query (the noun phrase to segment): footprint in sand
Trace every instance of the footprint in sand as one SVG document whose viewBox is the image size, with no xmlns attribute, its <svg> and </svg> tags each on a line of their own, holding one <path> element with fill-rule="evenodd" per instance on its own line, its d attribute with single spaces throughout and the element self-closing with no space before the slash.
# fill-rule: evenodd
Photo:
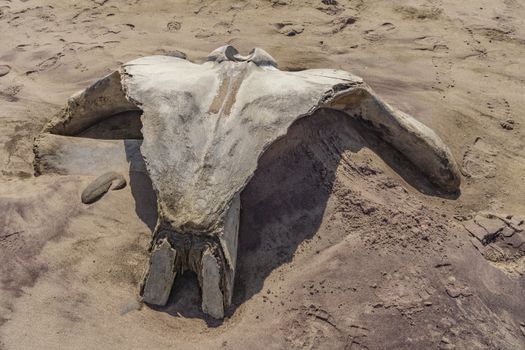
<svg viewBox="0 0 525 350">
<path fill-rule="evenodd" d="M 23 25 L 31 24 L 33 28 L 37 28 L 42 31 L 43 30 L 42 26 L 50 22 L 54 22 L 56 18 L 53 7 L 51 6 L 38 6 L 33 8 L 27 8 L 13 13 L 13 16 L 7 23 L 12 26 L 17 27 Z"/>
<path fill-rule="evenodd" d="M 274 25 L 275 29 L 281 34 L 288 36 L 294 36 L 300 34 L 304 31 L 304 26 L 297 24 L 292 23 L 294 22 L 285 21 L 287 22 L 283 22 L 275 23 Z"/>
<path fill-rule="evenodd" d="M 387 33 L 392 31 L 396 29 L 396 27 L 393 23 L 387 22 L 385 22 L 373 29 L 365 30 L 363 33 L 364 38 L 369 41 L 374 42 L 380 41 L 384 39 Z"/>
<path fill-rule="evenodd" d="M 487 212 L 483 212 L 477 214 L 473 219 L 463 222 L 465 229 L 473 236 L 472 243 L 488 261 L 495 263 L 495 266 L 511 272 L 520 265 L 515 263 L 525 256 L 525 225 L 524 218 L 507 214 L 498 214 Z M 515 272 L 519 272 L 519 267 Z"/>
<path fill-rule="evenodd" d="M 341 32 L 347 27 L 354 24 L 357 20 L 357 18 L 352 16 L 348 16 L 344 17 L 339 17 L 330 22 L 331 28 L 330 32 L 326 33 L 329 34 L 335 34 Z"/>
<path fill-rule="evenodd" d="M 416 44 L 414 50 L 425 51 L 439 52 L 443 51 L 444 52 L 448 52 L 449 48 L 441 38 L 432 36 L 423 36 L 415 39 L 413 43 Z"/>
<path fill-rule="evenodd" d="M 9 65 L 0 65 L 0 77 L 4 76 L 8 74 L 10 72 L 11 68 Z"/>
<path fill-rule="evenodd" d="M 485 115 L 497 120 L 502 128 L 506 130 L 512 130 L 516 127 L 514 119 L 512 117 L 511 107 L 509 101 L 504 98 L 494 98 L 487 101 L 484 110 L 481 112 Z"/>
<path fill-rule="evenodd" d="M 307 307 L 303 306 L 299 311 L 291 311 L 287 312 L 290 319 L 287 325 L 285 338 L 291 349 L 336 349 L 345 348 L 349 345 L 348 342 L 354 343 L 352 335 L 340 330 L 334 318 L 330 313 L 318 306 L 311 305 Z"/>
<path fill-rule="evenodd" d="M 494 160 L 497 155 L 497 153 L 490 144 L 487 143 L 482 139 L 478 137 L 472 146 L 470 146 L 464 154 L 461 170 L 464 176 L 478 179 L 481 178 L 491 178 L 495 177 L 497 169 Z"/>
</svg>

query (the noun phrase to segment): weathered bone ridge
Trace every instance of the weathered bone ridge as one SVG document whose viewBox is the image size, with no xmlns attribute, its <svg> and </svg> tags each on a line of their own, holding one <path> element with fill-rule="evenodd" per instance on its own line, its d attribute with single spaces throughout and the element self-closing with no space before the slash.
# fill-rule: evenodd
<svg viewBox="0 0 525 350">
<path fill-rule="evenodd" d="M 150 265 L 141 290 L 144 302 L 157 305 L 166 305 L 175 277 L 187 270 L 196 272 L 201 287 L 203 311 L 216 318 L 223 317 L 232 300 L 236 263 L 240 209 L 240 194 L 254 174 L 260 157 L 270 145 L 287 134 L 289 128 L 297 119 L 312 115 L 319 108 L 337 109 L 364 123 L 406 157 L 441 191 L 454 192 L 459 189 L 460 178 L 457 166 L 448 148 L 433 131 L 410 116 L 393 108 L 384 102 L 358 77 L 344 71 L 329 69 L 316 69 L 294 72 L 278 70 L 276 61 L 264 50 L 257 48 L 244 57 L 233 46 L 224 46 L 212 52 L 204 64 L 196 64 L 179 57 L 165 56 L 144 57 L 125 64 L 117 71 L 70 98 L 65 109 L 51 120 L 35 143 L 35 168 L 38 173 L 80 174 L 98 176 L 109 171 L 137 171 L 149 174 L 157 196 L 159 216 L 152 240 Z M 101 133 L 102 128 L 95 126 L 132 111 L 141 111 L 142 140 L 96 140 L 71 137 Z M 100 180 L 107 186 L 107 178 Z"/>
</svg>

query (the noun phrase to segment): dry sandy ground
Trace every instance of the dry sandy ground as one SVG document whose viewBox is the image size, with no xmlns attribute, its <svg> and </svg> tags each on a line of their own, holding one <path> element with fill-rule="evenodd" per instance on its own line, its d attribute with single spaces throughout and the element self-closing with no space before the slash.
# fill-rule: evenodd
<svg viewBox="0 0 525 350">
<path fill-rule="evenodd" d="M 0 279 L 0 349 L 15 349 L 520 349 L 525 348 L 525 236 L 516 217 L 525 216 L 525 19 L 525 6 L 518 0 L 301 1 L 297 0 L 225 1 L 91 0 L 68 1 L 4 0 L 0 2 Z M 355 124 L 341 130 L 337 115 L 323 113 L 294 125 L 287 140 L 277 143 L 262 159 L 256 176 L 243 193 L 238 275 L 233 306 L 224 322 L 213 321 L 201 315 L 195 276 L 187 275 L 177 281 L 169 307 L 154 310 L 137 302 L 137 287 L 147 260 L 146 252 L 154 219 L 154 203 L 147 191 L 138 196 L 127 187 L 88 206 L 80 204 L 80 193 L 92 178 L 65 176 L 32 176 L 33 138 L 69 96 L 132 58 L 181 50 L 192 60 L 201 61 L 207 53 L 227 42 L 245 52 L 258 45 L 275 56 L 282 69 L 341 68 L 361 76 L 389 102 L 433 128 L 451 148 L 464 174 L 460 196 L 440 197 L 393 151 Z M 498 236 L 484 247 L 465 228 L 487 220 L 475 215 L 481 211 L 514 215 L 507 225 L 497 218 L 485 224 L 517 227 L 513 235 Z"/>
</svg>

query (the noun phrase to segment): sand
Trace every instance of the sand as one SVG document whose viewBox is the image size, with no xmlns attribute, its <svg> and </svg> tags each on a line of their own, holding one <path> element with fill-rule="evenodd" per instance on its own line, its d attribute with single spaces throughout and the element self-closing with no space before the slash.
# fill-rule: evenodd
<svg viewBox="0 0 525 350">
<path fill-rule="evenodd" d="M 525 268 L 523 231 L 482 243 L 476 237 L 478 229 L 502 220 L 485 222 L 481 212 L 510 215 L 520 230 L 519 218 L 525 216 L 525 114 L 525 7 L 518 0 L 453 2 L 447 0 L 373 1 L 147 1 L 11 1 L 0 2 L 0 228 L 0 349 L 426 349 L 516 349 L 525 348 Z M 464 174 L 460 195 L 440 196 L 402 157 L 357 124 L 341 130 L 337 114 L 322 112 L 293 126 L 287 139 L 274 145 L 260 161 L 260 168 L 242 195 L 240 244 L 234 303 L 223 322 L 202 315 L 195 277 L 189 274 L 178 280 L 167 307 L 154 309 L 138 303 L 138 286 L 147 262 L 147 249 L 155 219 L 155 205 L 146 181 L 107 194 L 94 204 L 82 205 L 79 195 L 94 178 L 78 176 L 33 176 L 33 139 L 47 120 L 63 106 L 67 98 L 134 57 L 183 51 L 192 61 L 201 62 L 208 52 L 228 42 L 244 53 L 257 45 L 273 55 L 282 69 L 334 68 L 348 70 L 364 78 L 385 100 L 434 129 L 451 149 Z"/>
</svg>

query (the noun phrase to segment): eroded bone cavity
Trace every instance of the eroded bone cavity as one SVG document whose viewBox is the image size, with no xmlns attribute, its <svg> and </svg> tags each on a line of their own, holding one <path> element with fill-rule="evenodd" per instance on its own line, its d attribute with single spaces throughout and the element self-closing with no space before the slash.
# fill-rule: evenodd
<svg viewBox="0 0 525 350">
<path fill-rule="evenodd" d="M 202 291 L 202 309 L 214 317 L 221 318 L 231 303 L 236 263 L 239 219 L 241 207 L 239 195 L 254 174 L 260 157 L 270 145 L 287 134 L 289 127 L 300 118 L 311 116 L 320 108 L 336 109 L 365 124 L 405 156 L 443 192 L 454 192 L 459 189 L 460 179 L 458 168 L 448 148 L 435 133 L 412 117 L 386 104 L 358 77 L 342 70 L 320 69 L 291 72 L 278 70 L 276 61 L 265 51 L 257 48 L 244 57 L 233 46 L 224 46 L 211 53 L 204 64 L 196 64 L 177 57 L 163 56 L 144 57 L 125 64 L 116 72 L 104 78 L 70 100 L 65 110 L 48 124 L 44 132 L 69 136 L 98 133 L 101 127 L 93 127 L 101 121 L 124 111 L 141 111 L 142 141 L 134 140 L 140 151 L 123 150 L 141 158 L 157 195 L 159 215 L 151 246 L 151 259 L 142 294 L 145 302 L 163 306 L 167 301 L 175 276 L 187 270 L 196 271 Z M 35 167 L 39 172 L 52 171 L 64 173 L 84 171 L 96 172 L 96 162 L 122 164 L 122 145 L 95 140 L 79 139 L 78 144 L 70 144 L 67 140 L 44 134 L 37 141 L 35 148 Z M 106 155 L 93 145 L 100 141 L 109 153 L 120 156 Z M 89 159 L 86 165 L 77 160 L 83 157 Z"/>
<path fill-rule="evenodd" d="M 111 169 L 120 173 L 137 172 L 146 173 L 146 167 L 140 151 L 141 140 L 97 140 L 86 138 L 64 136 L 44 133 L 36 138 L 33 148 L 35 156 L 34 166 L 36 175 L 45 174 L 97 176 Z"/>
</svg>

